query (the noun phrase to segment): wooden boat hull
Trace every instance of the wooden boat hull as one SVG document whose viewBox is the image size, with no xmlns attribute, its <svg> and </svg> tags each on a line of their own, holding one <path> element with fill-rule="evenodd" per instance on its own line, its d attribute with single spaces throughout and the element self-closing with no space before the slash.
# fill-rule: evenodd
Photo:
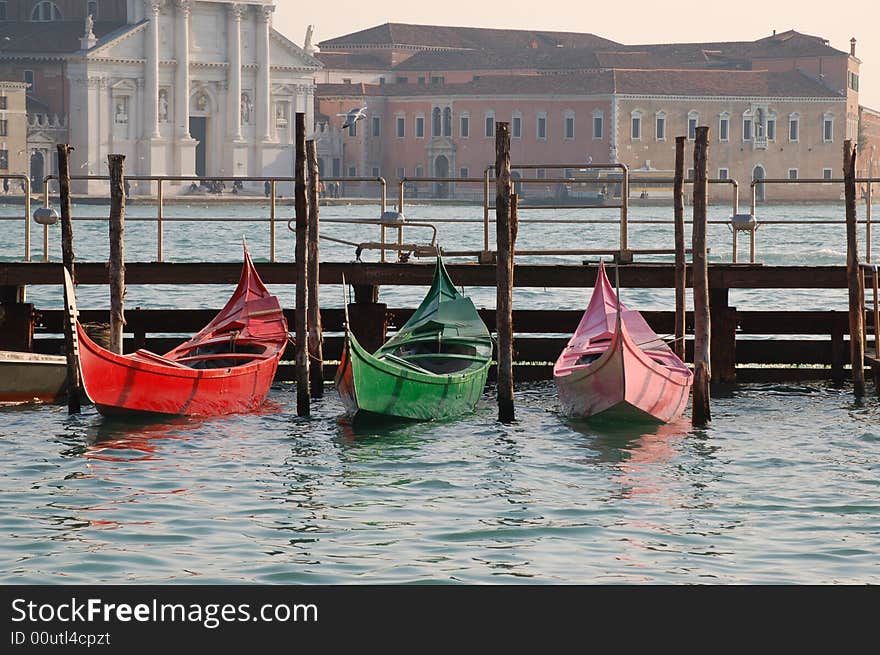
<svg viewBox="0 0 880 655">
<path fill-rule="evenodd" d="M 466 414 L 473 411 L 484 389 L 490 364 L 489 360 L 477 367 L 460 374 L 438 375 L 428 375 L 404 368 L 375 357 L 365 351 L 351 336 L 346 343 L 336 378 L 336 387 L 345 408 L 345 415 L 351 418 L 372 415 L 418 420 L 441 420 Z"/>
<path fill-rule="evenodd" d="M 687 405 L 692 379 L 690 375 L 668 370 L 657 364 L 636 347 L 627 335 L 620 339 L 599 359 L 588 366 L 577 368 L 567 373 L 554 375 L 562 413 L 573 418 L 599 417 L 610 420 L 642 420 L 660 422 L 669 422 L 680 416 Z"/>
<path fill-rule="evenodd" d="M 66 357 L 21 352 L 0 351 L 0 402 L 27 402 L 37 400 L 45 402 L 57 401 L 66 392 Z"/>
<path fill-rule="evenodd" d="M 264 402 L 274 378 L 283 348 L 273 357 L 237 367 L 201 370 L 135 361 L 129 357 L 108 351 L 93 342 L 78 323 L 81 366 L 85 391 L 100 413 L 105 415 L 156 414 L 206 416 L 249 412 Z"/>
</svg>

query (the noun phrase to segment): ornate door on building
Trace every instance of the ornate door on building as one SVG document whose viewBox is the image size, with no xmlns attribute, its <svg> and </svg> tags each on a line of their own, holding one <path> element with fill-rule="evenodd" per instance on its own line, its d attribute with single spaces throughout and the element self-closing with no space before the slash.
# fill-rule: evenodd
<svg viewBox="0 0 880 655">
<path fill-rule="evenodd" d="M 755 187 L 755 197 L 757 201 L 762 202 L 765 200 L 765 187 L 764 183 L 758 183 Z M 766 177 L 764 168 L 760 165 L 757 165 L 753 170 L 753 181 L 762 180 Z"/>
<path fill-rule="evenodd" d="M 207 159 L 207 117 L 190 117 L 190 136 L 197 141 L 195 156 L 195 172 L 198 177 L 206 177 Z"/>
<path fill-rule="evenodd" d="M 440 155 L 435 160 L 435 177 L 442 178 L 449 177 L 449 161 L 445 155 Z M 448 196 L 448 182 L 435 182 L 435 196 L 438 198 L 444 198 Z"/>
</svg>

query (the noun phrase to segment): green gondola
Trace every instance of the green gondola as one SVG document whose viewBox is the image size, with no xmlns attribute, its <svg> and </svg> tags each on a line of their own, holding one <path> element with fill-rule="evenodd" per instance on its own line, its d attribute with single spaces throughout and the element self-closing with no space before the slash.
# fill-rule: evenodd
<svg viewBox="0 0 880 655">
<path fill-rule="evenodd" d="M 401 329 L 372 355 L 363 349 L 346 325 L 345 344 L 335 383 L 349 417 L 373 415 L 418 420 L 446 419 L 473 411 L 485 385 L 492 354 L 492 338 L 471 300 L 457 292 L 438 254 L 434 278 L 430 290 L 416 311 Z"/>
</svg>

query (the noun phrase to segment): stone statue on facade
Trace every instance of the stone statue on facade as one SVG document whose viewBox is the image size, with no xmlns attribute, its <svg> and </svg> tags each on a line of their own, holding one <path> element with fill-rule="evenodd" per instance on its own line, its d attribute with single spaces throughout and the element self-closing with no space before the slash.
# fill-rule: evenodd
<svg viewBox="0 0 880 655">
<path fill-rule="evenodd" d="M 303 49 L 308 55 L 312 55 L 316 52 L 316 48 L 313 46 L 312 41 L 314 30 L 314 25 L 310 24 L 307 28 L 304 41 L 304 45 Z"/>
<path fill-rule="evenodd" d="M 253 110 L 253 106 L 250 97 L 248 93 L 242 93 L 241 98 L 241 120 L 243 124 L 249 124 L 251 120 L 251 115 Z"/>
<path fill-rule="evenodd" d="M 85 25 L 84 38 L 89 39 L 94 39 L 96 38 L 93 31 L 94 25 L 94 20 L 91 14 L 88 14 L 85 18 Z"/>
<path fill-rule="evenodd" d="M 159 110 L 159 122 L 167 122 L 168 118 L 168 108 L 169 110 L 167 95 L 167 91 L 163 88 L 159 93 L 159 98 L 158 102 Z"/>
</svg>

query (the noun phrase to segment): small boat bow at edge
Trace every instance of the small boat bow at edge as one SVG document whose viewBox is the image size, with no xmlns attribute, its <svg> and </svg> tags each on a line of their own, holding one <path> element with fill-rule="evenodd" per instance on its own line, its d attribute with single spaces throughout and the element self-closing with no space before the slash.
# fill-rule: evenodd
<svg viewBox="0 0 880 655">
<path fill-rule="evenodd" d="M 243 268 L 237 288 L 225 306 L 211 322 L 191 339 L 162 356 L 143 349 L 127 355 L 118 355 L 93 343 L 77 320 L 81 372 L 85 391 L 101 413 L 107 415 L 142 413 L 209 416 L 250 411 L 263 403 L 271 385 L 288 340 L 287 323 L 277 298 L 268 291 L 261 281 L 245 246 Z"/>
<path fill-rule="evenodd" d="M 555 363 L 554 376 L 563 413 L 575 419 L 601 415 L 610 418 L 632 418 L 668 422 L 680 416 L 686 406 L 693 379 L 692 372 L 653 331 L 638 311 L 627 309 L 619 300 L 606 275 L 604 263 L 600 263 L 596 282 L 590 302 L 574 334 Z"/>
</svg>

